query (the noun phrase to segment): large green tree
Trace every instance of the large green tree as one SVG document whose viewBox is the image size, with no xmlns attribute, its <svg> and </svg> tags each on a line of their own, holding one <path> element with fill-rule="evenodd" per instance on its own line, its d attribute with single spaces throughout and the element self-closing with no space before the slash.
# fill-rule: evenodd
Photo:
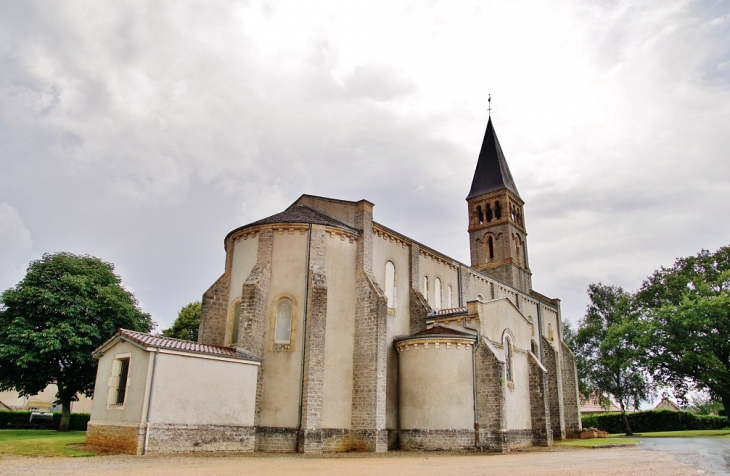
<svg viewBox="0 0 730 476">
<path fill-rule="evenodd" d="M 726 412 L 730 409 L 730 246 L 725 246 L 713 253 L 703 250 L 695 256 L 677 259 L 672 268 L 661 268 L 648 277 L 637 294 L 645 315 L 646 325 L 645 337 L 650 366 L 659 381 L 674 388 L 676 395 L 682 399 L 689 389 L 708 390 L 713 397 L 721 400 Z"/>
<path fill-rule="evenodd" d="M 626 414 L 627 410 L 638 408 L 639 404 L 653 395 L 653 386 L 648 374 L 642 366 L 643 350 L 640 346 L 640 336 L 639 315 L 632 295 L 620 287 L 603 285 L 599 283 L 589 285 L 588 292 L 590 303 L 585 315 L 581 320 L 574 341 L 574 350 L 581 375 L 583 392 L 598 396 L 604 404 L 609 396 L 617 402 L 621 410 L 626 434 L 631 436 L 632 432 Z"/>
<path fill-rule="evenodd" d="M 134 296 L 122 287 L 120 278 L 115 274 L 113 265 L 91 256 L 80 256 L 69 253 L 43 254 L 42 259 L 31 262 L 23 279 L 14 287 L 3 292 L 0 299 L 0 390 L 14 389 L 24 396 L 35 395 L 53 382 L 58 386 L 57 401 L 62 407 L 62 416 L 59 430 L 64 431 L 68 429 L 71 402 L 77 400 L 77 393 L 93 396 L 97 362 L 90 353 L 114 334 L 119 327 L 148 333 L 154 326 L 150 315 L 141 311 Z"/>
<path fill-rule="evenodd" d="M 202 308 L 202 304 L 199 300 L 185 305 L 180 311 L 177 318 L 171 328 L 162 331 L 163 336 L 193 341 L 197 341 Z"/>
</svg>

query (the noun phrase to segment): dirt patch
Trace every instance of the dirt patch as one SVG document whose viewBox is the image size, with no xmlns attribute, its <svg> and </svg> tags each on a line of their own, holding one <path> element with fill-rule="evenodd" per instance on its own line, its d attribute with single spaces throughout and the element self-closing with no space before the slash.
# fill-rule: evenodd
<svg viewBox="0 0 730 476">
<path fill-rule="evenodd" d="M 503 455 L 464 453 L 459 454 L 435 452 L 391 452 L 383 454 L 362 453 L 333 454 L 324 456 L 267 454 L 258 453 L 227 455 L 213 454 L 209 455 L 141 456 L 119 455 L 84 458 L 0 458 L 0 474 L 6 476 L 36 474 L 47 476 L 86 475 L 125 475 L 180 476 L 206 474 L 239 476 L 289 474 L 319 476 L 361 475 L 398 476 L 405 474 L 417 474 L 421 476 L 442 476 L 446 474 L 465 476 L 491 474 L 563 476 L 567 474 L 596 475 L 636 475 L 655 474 L 665 476 L 698 474 L 697 467 L 680 462 L 667 453 L 636 448 L 589 449 L 556 447 L 551 449 L 533 448 Z"/>
</svg>

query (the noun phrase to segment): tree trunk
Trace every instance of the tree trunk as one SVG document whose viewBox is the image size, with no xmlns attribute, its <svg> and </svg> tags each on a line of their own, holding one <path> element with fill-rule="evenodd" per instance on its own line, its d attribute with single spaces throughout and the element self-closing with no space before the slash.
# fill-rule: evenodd
<svg viewBox="0 0 730 476">
<path fill-rule="evenodd" d="M 625 435 L 628 436 L 632 436 L 633 434 L 625 411 L 622 407 L 622 417 L 624 425 L 625 431 Z"/>
<path fill-rule="evenodd" d="M 62 411 L 61 418 L 59 426 L 58 431 L 64 432 L 69 430 L 71 405 L 70 399 L 65 399 L 61 402 L 62 404 Z"/>
<path fill-rule="evenodd" d="M 730 393 L 726 394 L 721 395 L 721 401 L 723 405 L 723 407 L 725 411 L 725 416 L 729 418 L 730 418 Z"/>
</svg>

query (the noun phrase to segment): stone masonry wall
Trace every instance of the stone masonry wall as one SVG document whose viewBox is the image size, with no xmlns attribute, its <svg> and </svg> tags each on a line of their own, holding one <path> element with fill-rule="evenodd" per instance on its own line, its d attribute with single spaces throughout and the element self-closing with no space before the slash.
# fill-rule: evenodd
<svg viewBox="0 0 730 476">
<path fill-rule="evenodd" d="M 238 452 L 254 452 L 255 432 L 254 427 L 246 426 L 200 425 L 166 424 L 154 423 L 150 427 L 149 434 L 148 453 L 203 452 L 219 452 L 223 451 Z"/>
<path fill-rule="evenodd" d="M 142 454 L 144 448 L 145 430 L 144 426 L 139 424 L 122 424 L 98 423 L 90 421 L 87 426 L 86 438 L 85 443 L 87 445 L 130 454 Z"/>
<path fill-rule="evenodd" d="M 542 362 L 548 373 L 547 377 L 549 396 L 549 401 L 550 420 L 554 440 L 560 440 L 565 439 L 565 429 L 561 418 L 562 408 L 562 391 L 560 377 L 560 357 L 557 351 L 548 339 L 543 336 L 541 336 L 543 357 Z"/>
<path fill-rule="evenodd" d="M 565 428 L 567 433 L 572 433 L 580 431 L 582 427 L 579 408 L 578 387 L 578 379 L 576 363 L 574 355 L 568 347 L 561 341 L 562 350 L 561 354 L 562 362 L 562 381 L 563 407 L 565 423 Z"/>
<path fill-rule="evenodd" d="M 410 307 L 409 329 L 411 334 L 422 331 L 426 329 L 426 316 L 431 310 L 430 306 L 420 290 L 419 273 L 419 245 L 411 243 L 410 248 L 409 265 L 409 309 Z"/>
<path fill-rule="evenodd" d="M 266 427 L 255 427 L 255 451 L 260 452 L 295 452 L 297 448 L 297 428 Z"/>
<path fill-rule="evenodd" d="M 199 336 L 198 341 L 203 344 L 221 346 L 225 345 L 225 335 L 228 311 L 228 303 L 230 280 L 231 275 L 228 271 L 220 277 L 203 295 L 202 300 L 202 308 L 199 329 Z"/>
<path fill-rule="evenodd" d="M 506 412 L 505 408 L 506 396 L 506 391 L 504 379 L 504 363 L 483 341 L 477 349 L 476 361 L 477 379 L 477 399 L 479 430 L 479 446 L 488 451 L 500 452 L 508 450 L 506 438 Z"/>
<path fill-rule="evenodd" d="M 457 429 L 412 429 L 408 430 L 399 430 L 400 449 L 408 451 L 423 450 L 431 451 L 436 450 L 475 450 L 474 441 L 474 432 L 471 430 Z"/>
<path fill-rule="evenodd" d="M 541 446 L 551 446 L 553 441 L 553 432 L 551 426 L 551 418 L 550 393 L 548 382 L 548 373 L 541 366 L 534 355 L 530 354 L 528 359 L 529 363 L 530 400 L 531 412 L 532 434 L 533 444 Z"/>
<path fill-rule="evenodd" d="M 304 353 L 304 369 L 302 395 L 302 412 L 301 433 L 298 438 L 299 451 L 310 453 L 322 452 L 323 448 L 322 419 L 323 403 L 325 340 L 327 316 L 327 280 L 325 272 L 325 239 L 326 233 L 324 229 L 313 228 L 311 231 L 309 257 L 310 262 L 307 304 L 305 352 Z"/>
<path fill-rule="evenodd" d="M 356 227 L 363 231 L 357 242 L 355 331 L 353 363 L 353 382 L 351 426 L 355 449 L 380 452 L 387 451 L 386 406 L 386 393 L 387 351 L 386 345 L 387 329 L 387 299 L 376 283 L 372 273 L 373 241 L 372 218 L 372 205 L 364 201 L 358 203 L 358 208 L 355 214 Z"/>
<path fill-rule="evenodd" d="M 268 320 L 268 301 L 271 259 L 273 243 L 273 229 L 262 230 L 259 236 L 257 263 L 245 281 L 242 288 L 240 321 L 239 325 L 240 333 L 238 349 L 256 357 L 263 358 L 265 347 L 265 339 Z M 262 375 L 265 364 L 263 361 L 258 371 L 254 425 L 258 426 L 259 421 L 263 379 Z"/>
</svg>

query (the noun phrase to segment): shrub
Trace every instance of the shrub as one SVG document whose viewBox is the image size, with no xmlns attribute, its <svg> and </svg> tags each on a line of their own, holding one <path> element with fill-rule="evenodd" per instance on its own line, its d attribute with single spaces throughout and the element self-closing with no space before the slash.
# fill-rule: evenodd
<svg viewBox="0 0 730 476">
<path fill-rule="evenodd" d="M 702 430 L 721 429 L 730 427 L 730 422 L 727 417 L 708 415 L 698 415 L 690 412 L 666 410 L 650 410 L 626 414 L 633 432 L 638 432 L 694 430 Z M 613 433 L 624 433 L 624 427 L 622 417 L 620 413 L 606 413 L 582 416 L 583 428 L 595 427 Z"/>
<path fill-rule="evenodd" d="M 23 425 L 28 424 L 31 412 L 27 411 L 0 411 L 0 429 L 7 429 L 9 425 Z M 69 430 L 74 431 L 86 431 L 88 422 L 90 418 L 90 414 L 86 413 L 72 413 L 70 416 Z M 58 429 L 60 423 L 61 415 L 60 413 L 53 413 L 53 428 Z"/>
</svg>

